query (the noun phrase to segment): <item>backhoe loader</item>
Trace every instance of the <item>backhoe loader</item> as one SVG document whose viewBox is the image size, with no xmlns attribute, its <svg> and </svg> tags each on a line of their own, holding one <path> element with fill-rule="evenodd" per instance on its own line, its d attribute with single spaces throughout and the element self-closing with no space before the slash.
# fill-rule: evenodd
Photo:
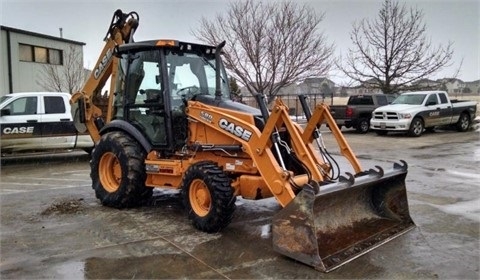
<svg viewBox="0 0 480 280">
<path fill-rule="evenodd" d="M 124 208 L 140 205 L 151 197 L 153 188 L 179 189 L 189 218 L 197 229 L 210 233 L 222 231 L 232 221 L 237 196 L 253 200 L 274 197 L 283 208 L 272 219 L 273 246 L 275 251 L 309 265 L 320 271 L 328 272 L 403 234 L 415 226 L 409 214 L 405 184 L 407 166 L 406 162 L 395 163 L 391 170 L 385 171 L 379 167 L 364 171 L 332 117 L 326 104 L 317 104 L 312 111 L 304 95 L 299 98 L 308 121 L 304 127 L 290 120 L 287 106 L 277 98 L 269 108 L 264 95 L 256 94 L 258 109 L 230 100 L 227 75 L 221 60 L 223 42 L 216 46 L 210 46 L 173 40 L 156 40 L 133 42 L 133 35 L 138 26 L 139 18 L 136 12 L 124 13 L 118 9 L 114 14 L 105 39 L 105 46 L 96 65 L 82 90 L 74 94 L 71 99 L 76 126 L 79 131 L 88 131 L 95 143 L 91 161 L 92 186 L 98 199 L 106 206 Z M 319 127 L 324 123 L 328 124 L 339 146 L 342 155 L 348 159 L 355 173 L 339 176 L 339 166 L 327 151 Z M 107 102 L 101 102 L 101 90 L 109 77 L 111 81 Z"/>
</svg>

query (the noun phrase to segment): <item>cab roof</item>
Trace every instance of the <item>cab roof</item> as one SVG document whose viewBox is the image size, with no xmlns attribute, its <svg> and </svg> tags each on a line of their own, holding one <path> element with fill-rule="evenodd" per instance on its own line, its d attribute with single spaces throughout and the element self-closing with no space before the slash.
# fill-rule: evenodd
<svg viewBox="0 0 480 280">
<path fill-rule="evenodd" d="M 38 96 L 51 95 L 66 95 L 70 96 L 70 94 L 69 93 L 61 92 L 17 92 L 15 93 L 10 93 L 5 95 L 8 96 L 30 96 L 34 95 Z"/>
<path fill-rule="evenodd" d="M 408 95 L 423 94 L 440 93 L 448 94 L 444 91 L 441 91 L 435 90 L 433 91 L 422 91 L 406 92 L 401 93 L 404 95 Z"/>
<path fill-rule="evenodd" d="M 215 54 L 216 47 L 212 46 L 194 43 L 184 42 L 176 40 L 164 39 L 157 40 L 152 40 L 128 43 L 118 46 L 116 54 L 123 54 L 129 52 L 133 52 L 152 49 L 163 48 L 177 49 L 181 51 L 185 51 L 200 52 L 206 54 Z"/>
</svg>

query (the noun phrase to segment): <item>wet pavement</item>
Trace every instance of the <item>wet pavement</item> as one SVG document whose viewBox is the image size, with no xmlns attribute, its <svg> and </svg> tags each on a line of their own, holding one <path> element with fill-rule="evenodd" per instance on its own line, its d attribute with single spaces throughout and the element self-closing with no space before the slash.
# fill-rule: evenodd
<svg viewBox="0 0 480 280">
<path fill-rule="evenodd" d="M 347 130 L 345 136 L 365 170 L 377 165 L 386 169 L 391 168 L 394 162 L 403 159 L 410 165 L 406 181 L 411 216 L 417 226 L 414 230 L 327 274 L 316 271 L 309 267 L 272 251 L 270 226 L 272 216 L 281 209 L 273 198 L 259 201 L 238 199 L 234 220 L 222 233 L 208 234 L 195 230 L 189 222 L 176 192 L 156 191 L 149 204 L 136 209 L 118 210 L 101 206 L 90 186 L 88 155 L 78 152 L 2 158 L 0 193 L 1 226 L 0 245 L 0 279 L 37 279 L 44 278 L 77 279 L 121 278 L 136 279 L 174 278 L 217 279 L 327 279 L 336 278 L 429 279 L 480 279 L 480 150 L 479 131 L 460 133 L 449 131 L 428 133 L 419 138 L 412 138 L 401 135 L 376 136 L 373 132 L 363 136 Z M 351 170 L 346 161 L 339 157 L 331 135 L 325 131 L 323 136 L 329 151 L 338 159 L 343 172 Z"/>
</svg>

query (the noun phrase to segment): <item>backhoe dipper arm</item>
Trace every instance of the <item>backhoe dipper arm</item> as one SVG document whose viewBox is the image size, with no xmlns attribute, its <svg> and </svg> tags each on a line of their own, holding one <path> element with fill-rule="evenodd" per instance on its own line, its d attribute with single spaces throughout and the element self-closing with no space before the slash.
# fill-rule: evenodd
<svg viewBox="0 0 480 280">
<path fill-rule="evenodd" d="M 125 43 L 133 41 L 133 35 L 139 23 L 139 18 L 137 12 L 124 13 L 120 10 L 116 10 L 112 18 L 110 26 L 104 39 L 105 45 L 93 70 L 84 85 L 82 90 L 72 95 L 70 102 L 72 104 L 79 102 L 79 107 L 81 120 L 86 126 L 94 142 L 100 140 L 99 129 L 95 124 L 95 119 L 99 118 L 102 114 L 107 115 L 107 121 L 109 121 L 111 116 L 111 106 L 108 106 L 108 112 L 102 112 L 101 109 L 94 105 L 93 98 L 103 87 L 110 76 L 112 76 L 109 94 L 109 104 L 112 104 L 115 83 L 117 72 L 118 58 L 114 57 L 114 48 Z"/>
</svg>

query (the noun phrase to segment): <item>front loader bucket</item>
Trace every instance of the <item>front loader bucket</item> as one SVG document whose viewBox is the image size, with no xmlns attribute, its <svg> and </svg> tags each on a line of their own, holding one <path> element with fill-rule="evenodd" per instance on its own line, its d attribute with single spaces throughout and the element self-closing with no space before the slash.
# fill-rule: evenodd
<svg viewBox="0 0 480 280">
<path fill-rule="evenodd" d="M 273 247 L 275 251 L 311 266 L 318 270 L 325 272 L 331 271 L 348 262 L 401 235 L 416 227 L 409 214 L 405 183 L 405 179 L 407 172 L 407 164 L 403 161 L 403 165 L 395 164 L 393 169 L 385 174 L 381 168 L 377 170 L 370 170 L 364 175 L 358 177 L 342 178 L 338 182 L 320 186 L 318 193 L 308 185 L 282 210 L 274 216 L 272 224 Z"/>
</svg>

